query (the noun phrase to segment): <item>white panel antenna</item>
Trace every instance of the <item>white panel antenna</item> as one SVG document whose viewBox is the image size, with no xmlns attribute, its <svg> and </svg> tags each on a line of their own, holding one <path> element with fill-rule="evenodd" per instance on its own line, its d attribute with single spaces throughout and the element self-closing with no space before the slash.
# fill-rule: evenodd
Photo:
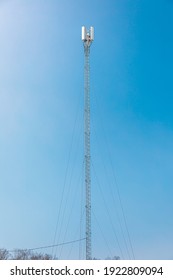
<svg viewBox="0 0 173 280">
<path fill-rule="evenodd" d="M 94 38 L 94 27 L 90 27 L 90 38 L 93 42 Z"/>
<path fill-rule="evenodd" d="M 87 31 L 85 26 L 82 26 L 82 41 L 85 41 L 87 37 Z"/>
</svg>

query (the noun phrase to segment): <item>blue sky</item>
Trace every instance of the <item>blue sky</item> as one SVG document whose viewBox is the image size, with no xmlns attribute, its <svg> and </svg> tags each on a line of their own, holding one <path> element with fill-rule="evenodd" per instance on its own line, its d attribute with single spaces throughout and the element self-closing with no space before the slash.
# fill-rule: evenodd
<svg viewBox="0 0 173 280">
<path fill-rule="evenodd" d="M 91 173 L 92 177 L 92 237 L 93 257 L 100 258 L 117 255 L 123 258 L 133 258 L 127 231 L 118 194 L 119 191 L 134 253 L 136 259 L 173 259 L 173 205 L 172 201 L 173 193 L 172 183 L 173 179 L 173 133 L 172 92 L 173 38 L 172 34 L 173 20 L 173 0 L 124 0 L 110 1 L 96 0 L 88 1 L 52 0 L 48 1 L 40 0 L 34 1 L 8 0 L 0 2 L 0 32 L 1 36 L 0 53 L 0 198 L 0 246 L 8 249 L 21 248 L 31 248 L 78 239 L 85 236 L 84 219 L 83 149 L 83 69 L 84 59 L 81 38 L 81 26 L 95 26 L 95 40 L 91 48 L 91 141 L 92 163 Z M 84 257 L 84 241 L 52 251 L 60 258 L 69 259 Z M 58 227 L 55 239 L 56 223 Z"/>
</svg>

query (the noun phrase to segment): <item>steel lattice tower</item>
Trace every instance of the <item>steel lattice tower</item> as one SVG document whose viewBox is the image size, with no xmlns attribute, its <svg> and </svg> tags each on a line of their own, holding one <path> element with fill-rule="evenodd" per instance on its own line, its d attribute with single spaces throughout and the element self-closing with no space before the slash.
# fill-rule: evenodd
<svg viewBox="0 0 173 280">
<path fill-rule="evenodd" d="M 94 38 L 94 28 L 92 27 L 91 26 L 89 32 L 83 25 L 82 30 L 82 39 L 84 47 L 85 62 L 84 67 L 84 142 L 85 164 L 85 180 L 86 202 L 86 260 L 91 260 L 92 258 L 91 241 L 91 185 L 90 164 L 90 68 L 89 59 L 90 51 L 90 47 Z"/>
</svg>

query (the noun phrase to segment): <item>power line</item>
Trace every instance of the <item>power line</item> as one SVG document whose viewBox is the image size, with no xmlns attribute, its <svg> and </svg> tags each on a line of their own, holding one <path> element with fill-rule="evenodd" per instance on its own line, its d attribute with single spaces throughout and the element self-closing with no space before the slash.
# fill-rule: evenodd
<svg viewBox="0 0 173 280">
<path fill-rule="evenodd" d="M 75 201 L 77 196 L 78 189 L 76 187 L 76 191 L 74 191 L 73 201 L 72 205 L 68 219 L 67 225 L 66 228 L 64 235 L 63 243 L 65 241 L 68 230 L 68 229 L 70 222 L 72 213 L 75 205 Z M 80 175 L 78 179 L 78 183 L 76 185 L 78 188 L 81 179 L 82 177 L 83 169 L 83 165 L 82 167 L 81 174 L 78 175 Z M 60 250 L 60 254 L 59 256 L 60 258 L 62 253 L 63 247 L 63 245 Z"/>
<path fill-rule="evenodd" d="M 56 240 L 56 238 L 58 242 L 59 241 L 61 233 L 62 226 L 62 222 L 63 218 L 61 221 L 61 227 L 60 224 L 60 216 L 61 212 L 63 212 L 62 216 L 64 217 L 64 213 L 66 208 L 66 203 L 65 206 L 64 210 L 63 208 L 63 202 L 65 199 L 65 190 L 67 185 L 67 181 L 69 172 L 70 161 L 71 159 L 72 149 L 74 141 L 75 134 L 75 130 L 77 126 L 77 122 L 80 106 L 80 98 L 77 105 L 77 107 L 76 114 L 74 123 L 72 132 L 72 136 L 71 140 L 70 145 L 68 156 L 67 164 L 65 172 L 65 176 L 63 185 L 63 189 L 61 199 L 60 205 L 58 213 L 58 215 L 57 219 L 55 232 L 54 237 L 53 244 L 55 244 Z M 70 183 L 68 189 L 67 194 L 69 194 L 69 190 L 71 183 L 71 179 L 73 171 L 74 170 L 72 170 L 70 178 Z M 60 225 L 60 231 L 58 235 L 58 239 L 57 239 L 57 234 L 58 228 Z M 55 247 L 52 247 L 52 256 L 54 252 L 53 249 Z M 67 202 L 67 197 L 66 200 Z M 56 250 L 55 253 L 56 255 Z"/>
<path fill-rule="evenodd" d="M 83 240 L 86 240 L 86 238 L 82 238 L 80 239 L 79 239 L 71 241 L 66 242 L 53 245 L 44 246 L 40 247 L 31 248 L 27 249 L 21 249 L 22 251 L 26 250 L 31 251 L 37 250 L 50 248 L 55 247 L 56 247 L 69 244 L 75 243 L 79 242 Z M 17 251 L 15 250 L 9 250 L 9 252 L 12 252 L 10 253 Z"/>
<path fill-rule="evenodd" d="M 98 221 L 98 219 L 97 219 L 95 214 L 93 210 L 92 211 L 93 217 L 94 217 L 96 221 L 98 226 L 103 238 L 106 245 L 111 256 L 112 258 L 113 256 L 113 255 L 108 243 L 106 239 L 102 229 Z"/>
<path fill-rule="evenodd" d="M 113 190 L 112 189 L 112 183 L 110 182 L 110 178 L 109 178 L 105 164 L 104 157 L 103 159 L 103 154 L 100 153 L 102 157 L 102 162 L 105 174 L 107 177 L 107 187 L 108 185 L 111 192 L 111 195 L 114 203 L 115 211 L 117 216 L 117 220 L 120 226 L 121 231 L 124 242 L 126 249 L 129 259 L 131 259 L 129 251 L 125 237 L 123 228 L 120 218 L 117 206 L 116 207 L 116 202 Z M 95 129 L 93 129 L 93 130 L 95 134 L 96 139 L 96 143 L 100 144 L 99 139 L 98 137 Z M 108 148 L 106 145 L 104 146 Z M 93 125 L 94 127 L 94 122 Z"/>
<path fill-rule="evenodd" d="M 108 218 L 109 216 L 110 223 L 112 227 L 113 232 L 118 246 L 122 257 L 123 260 L 124 258 L 124 254 L 123 256 L 122 248 L 121 248 L 119 240 L 115 230 L 114 224 L 113 224 L 109 209 L 106 202 L 105 198 L 102 191 L 100 183 L 98 179 L 98 177 L 96 173 L 96 171 L 94 167 L 93 162 L 92 165 L 94 173 L 96 180 L 98 186 L 103 200 L 105 207 L 105 208 L 107 212 Z"/>
<path fill-rule="evenodd" d="M 96 94 L 95 94 L 97 106 L 97 108 L 99 108 L 98 112 L 100 113 L 100 121 L 101 127 L 105 141 L 106 145 L 105 145 L 107 149 L 110 162 L 112 172 L 115 185 L 117 192 L 120 205 L 122 214 L 125 227 L 127 234 L 128 239 L 130 246 L 133 258 L 134 259 L 135 259 L 135 255 L 134 252 L 130 235 L 129 230 L 127 224 L 127 220 L 126 218 L 124 209 L 120 193 L 119 187 L 116 176 L 113 166 L 113 163 L 111 155 L 110 148 L 108 144 L 108 140 L 106 136 L 104 124 L 103 126 L 103 120 L 99 106 L 98 98 Z M 129 249 L 128 249 L 126 241 L 123 233 L 123 238 L 125 242 L 125 245 L 129 256 Z M 121 225 L 120 224 L 121 230 L 123 230 Z M 114 199 L 114 194 L 113 197 L 112 195 L 113 199 Z M 112 193 L 112 189 L 111 187 L 111 191 Z M 104 164 L 104 161 L 103 162 Z"/>
</svg>

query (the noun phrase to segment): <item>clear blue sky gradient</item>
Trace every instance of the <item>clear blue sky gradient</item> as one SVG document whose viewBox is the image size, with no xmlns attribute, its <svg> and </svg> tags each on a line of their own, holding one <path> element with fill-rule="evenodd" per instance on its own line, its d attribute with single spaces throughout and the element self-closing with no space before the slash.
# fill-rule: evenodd
<svg viewBox="0 0 173 280">
<path fill-rule="evenodd" d="M 134 253 L 136 259 L 173 259 L 173 112 L 172 108 L 173 98 L 173 80 L 172 76 L 173 54 L 173 1 L 169 0 L 93 0 L 85 1 L 57 0 L 0 1 L 0 147 L 0 246 L 9 249 L 38 247 L 77 239 L 85 235 L 84 216 L 83 151 L 83 70 L 84 58 L 81 37 L 81 25 L 95 26 L 95 40 L 91 48 L 91 141 L 92 163 L 92 235 L 93 257 L 100 258 L 117 255 L 126 259 L 133 257 L 118 195 L 119 190 Z M 79 249 L 78 243 L 53 251 L 59 258 L 70 259 L 84 257 L 84 241 Z M 58 229 L 54 240 L 57 221 Z M 52 253 L 51 249 L 45 252 Z"/>
</svg>

